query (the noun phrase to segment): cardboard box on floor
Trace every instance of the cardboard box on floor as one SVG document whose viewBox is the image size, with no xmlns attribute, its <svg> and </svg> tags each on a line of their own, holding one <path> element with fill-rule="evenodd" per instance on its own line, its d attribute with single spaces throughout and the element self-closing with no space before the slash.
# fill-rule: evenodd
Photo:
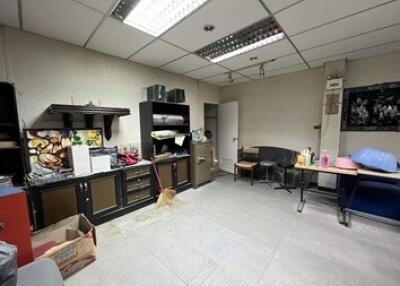
<svg viewBox="0 0 400 286">
<path fill-rule="evenodd" d="M 96 260 L 95 248 L 96 242 L 96 237 L 95 228 L 83 214 L 79 214 L 65 219 L 57 223 L 40 230 L 32 235 L 32 243 L 35 259 L 50 258 L 56 262 L 64 279 L 76 272 L 90 263 Z"/>
</svg>

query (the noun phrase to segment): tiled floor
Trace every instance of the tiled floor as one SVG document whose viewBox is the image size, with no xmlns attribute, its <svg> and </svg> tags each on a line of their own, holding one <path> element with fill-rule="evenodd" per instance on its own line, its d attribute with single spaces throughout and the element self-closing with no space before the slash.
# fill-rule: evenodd
<svg viewBox="0 0 400 286">
<path fill-rule="evenodd" d="M 299 193 L 289 194 L 281 190 L 274 190 L 263 183 L 253 186 L 243 181 L 233 182 L 231 176 L 227 175 L 218 178 L 213 182 L 195 190 L 189 190 L 178 195 L 175 205 L 171 208 L 158 210 L 152 205 L 97 227 L 98 234 L 97 261 L 66 280 L 66 286 L 101 285 L 258 285 L 392 285 L 400 286 L 400 228 L 353 217 L 351 228 L 346 228 L 338 224 L 334 204 L 318 196 L 307 195 L 308 201 L 302 214 L 296 213 Z"/>
</svg>

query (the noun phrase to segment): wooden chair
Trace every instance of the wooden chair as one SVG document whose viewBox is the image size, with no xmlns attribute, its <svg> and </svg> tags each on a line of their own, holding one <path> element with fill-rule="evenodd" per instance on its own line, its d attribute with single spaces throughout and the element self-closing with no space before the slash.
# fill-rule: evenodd
<svg viewBox="0 0 400 286">
<path fill-rule="evenodd" d="M 258 165 L 259 158 L 258 153 L 259 155 L 259 149 L 257 148 L 249 148 L 242 147 L 239 151 L 239 158 L 238 162 L 234 164 L 234 181 L 238 180 L 237 179 L 238 174 L 243 170 L 244 171 L 249 171 L 251 176 L 251 185 L 255 184 L 254 183 L 254 174 Z"/>
</svg>

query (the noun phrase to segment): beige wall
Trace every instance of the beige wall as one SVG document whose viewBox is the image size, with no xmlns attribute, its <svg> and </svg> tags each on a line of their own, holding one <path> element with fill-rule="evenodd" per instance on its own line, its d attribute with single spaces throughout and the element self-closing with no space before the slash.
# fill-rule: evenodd
<svg viewBox="0 0 400 286">
<path fill-rule="evenodd" d="M 324 85 L 324 81 L 323 68 L 293 73 L 273 77 L 265 79 L 222 88 L 221 101 L 226 102 L 234 100 L 239 100 L 239 119 L 240 145 L 259 145 L 283 147 L 296 150 L 300 150 L 310 146 L 315 150 L 319 150 L 320 140 L 320 134 L 319 130 L 314 130 L 313 126 L 321 123 L 321 114 L 322 96 Z"/>
<path fill-rule="evenodd" d="M 240 145 L 264 145 L 277 146 L 300 150 L 310 145 L 315 151 L 319 149 L 320 131 L 313 130 L 313 125 L 321 124 L 323 90 L 325 86 L 324 68 L 317 68 L 250 82 L 224 87 L 221 94 L 221 101 L 226 102 L 234 100 L 239 100 L 240 118 Z M 354 87 L 394 81 L 400 81 L 400 51 L 372 57 L 365 58 L 347 62 L 345 87 Z M 340 132 L 340 156 L 342 156 L 354 151 L 363 146 L 369 146 L 384 149 L 394 153 L 400 159 L 400 132 Z"/>
<path fill-rule="evenodd" d="M 181 76 L 106 55 L 58 41 L 42 37 L 15 29 L 3 27 L 5 40 L 7 48 L 6 54 L 9 64 L 9 81 L 14 82 L 18 93 L 17 98 L 21 127 L 61 127 L 60 117 L 52 117 L 42 114 L 51 103 L 70 104 L 72 95 L 74 104 L 85 104 L 91 101 L 95 104 L 100 102 L 102 106 L 129 107 L 132 115 L 115 120 L 113 124 L 113 138 L 105 144 L 109 146 L 120 144 L 140 143 L 139 103 L 145 95 L 144 88 L 157 83 L 166 85 L 167 89 L 176 88 L 185 88 L 187 102 L 191 107 L 191 129 L 203 127 L 203 102 L 219 103 L 220 87 L 201 82 Z M 0 56 L 0 80 L 7 79 L 2 71 L 4 57 Z M 96 125 L 102 126 L 101 120 Z M 79 124 L 83 125 L 82 117 Z"/>
<path fill-rule="evenodd" d="M 372 57 L 365 58 L 349 62 L 346 72 L 346 78 L 345 87 L 355 87 L 387 82 L 400 81 L 400 51 Z M 356 150 L 362 146 L 366 146 L 380 148 L 395 153 L 400 160 L 400 132 L 341 132 L 341 138 L 340 151 L 341 155 L 346 155 Z"/>
</svg>

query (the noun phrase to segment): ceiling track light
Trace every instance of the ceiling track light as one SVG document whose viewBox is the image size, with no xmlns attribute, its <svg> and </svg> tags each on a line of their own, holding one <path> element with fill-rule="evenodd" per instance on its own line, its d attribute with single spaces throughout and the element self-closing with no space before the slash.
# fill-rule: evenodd
<svg viewBox="0 0 400 286">
<path fill-rule="evenodd" d="M 267 45 L 285 38 L 285 35 L 276 21 L 271 16 L 264 19 L 236 32 L 224 37 L 221 39 L 197 51 L 196 54 L 214 63 L 216 63 L 247 52 L 260 47 Z"/>
<path fill-rule="evenodd" d="M 260 65 L 259 74 L 260 74 L 260 78 L 264 78 L 265 76 L 264 64 L 262 64 Z"/>
<path fill-rule="evenodd" d="M 114 16 L 123 21 L 123 23 L 131 26 L 156 37 L 159 36 L 204 4 L 207 0 L 158 0 L 121 0 L 112 13 Z"/>
<path fill-rule="evenodd" d="M 234 83 L 234 80 L 232 76 L 232 72 L 229 72 L 228 77 L 229 84 L 230 83 Z"/>
</svg>

